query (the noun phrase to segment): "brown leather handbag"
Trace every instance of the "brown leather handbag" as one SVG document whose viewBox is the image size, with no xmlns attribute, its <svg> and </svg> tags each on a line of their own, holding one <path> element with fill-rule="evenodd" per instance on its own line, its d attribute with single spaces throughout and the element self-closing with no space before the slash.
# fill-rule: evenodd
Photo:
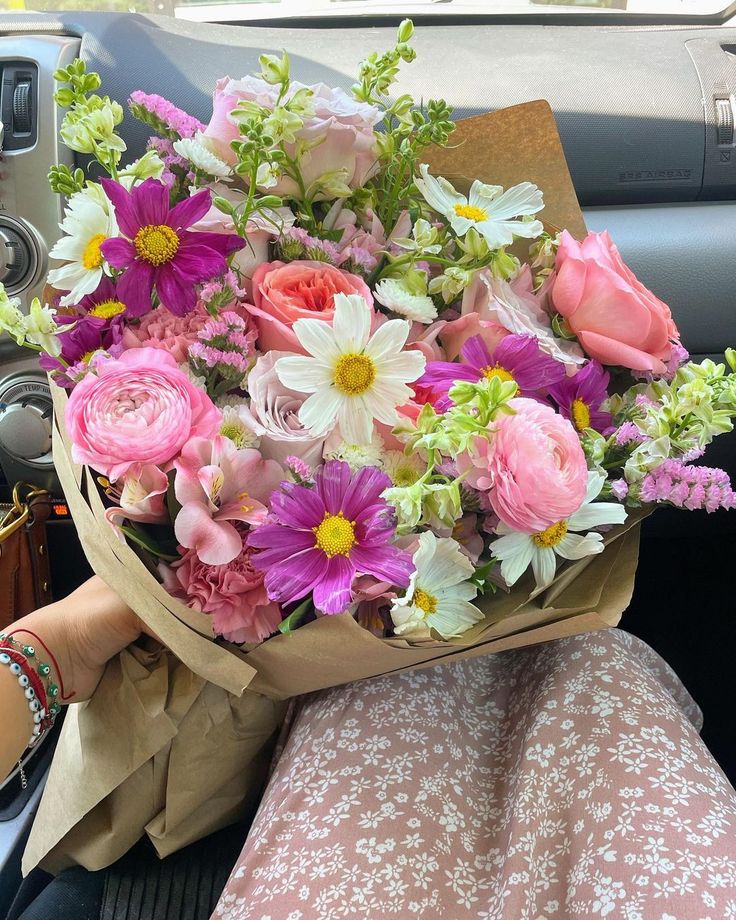
<svg viewBox="0 0 736 920">
<path fill-rule="evenodd" d="M 0 630 L 27 613 L 50 602 L 52 598 L 46 524 L 51 512 L 50 496 L 48 492 L 25 483 L 18 483 L 13 490 L 12 505 L 0 505 Z"/>
</svg>

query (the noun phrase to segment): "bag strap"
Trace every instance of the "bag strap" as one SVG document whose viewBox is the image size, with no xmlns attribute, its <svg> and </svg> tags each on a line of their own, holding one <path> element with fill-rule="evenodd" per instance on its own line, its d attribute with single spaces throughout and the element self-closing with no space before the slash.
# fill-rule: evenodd
<svg viewBox="0 0 736 920">
<path fill-rule="evenodd" d="M 46 490 L 26 483 L 20 482 L 15 485 L 12 495 L 12 505 L 0 521 L 0 545 L 8 539 L 23 526 L 33 523 L 33 502 L 43 498 L 50 498 L 50 493 Z"/>
</svg>

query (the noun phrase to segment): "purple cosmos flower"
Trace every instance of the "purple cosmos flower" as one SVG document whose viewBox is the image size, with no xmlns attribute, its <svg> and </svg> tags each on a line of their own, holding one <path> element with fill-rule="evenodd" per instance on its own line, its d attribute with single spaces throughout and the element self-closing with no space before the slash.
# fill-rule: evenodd
<svg viewBox="0 0 736 920">
<path fill-rule="evenodd" d="M 326 614 L 337 614 L 345 611 L 352 599 L 352 583 L 357 574 L 367 574 L 401 587 L 408 586 L 413 567 L 411 555 L 390 544 L 395 532 L 395 521 L 389 505 L 379 496 L 390 484 L 389 477 L 375 467 L 364 467 L 353 474 L 347 463 L 331 459 L 315 473 L 313 488 L 286 482 L 271 497 L 271 522 L 253 529 L 248 540 L 249 545 L 263 550 L 252 558 L 253 565 L 265 572 L 265 584 L 270 599 L 286 604 L 305 597 L 312 590 L 315 607 Z"/>
<path fill-rule="evenodd" d="M 61 346 L 60 360 L 48 354 L 40 354 L 39 363 L 44 370 L 54 373 L 56 382 L 64 386 L 71 386 L 74 380 L 65 375 L 66 367 L 84 363 L 93 353 L 102 350 L 115 355 L 119 352 L 123 329 L 122 319 L 126 309 L 125 304 L 120 301 L 116 285 L 105 276 L 94 292 L 84 297 L 75 308 L 75 313 L 57 313 L 54 320 L 58 326 L 70 326 L 69 330 L 58 334 L 58 340 Z"/>
<path fill-rule="evenodd" d="M 578 431 L 590 428 L 605 434 L 612 432 L 612 414 L 602 410 L 601 406 L 608 397 L 607 387 L 611 378 L 598 361 L 591 360 L 571 377 L 565 377 L 558 383 L 549 389 L 550 394 L 557 404 L 562 415 L 570 420 Z"/>
<path fill-rule="evenodd" d="M 124 271 L 118 283 L 118 291 L 131 316 L 141 316 L 151 310 L 151 292 L 155 288 L 160 302 L 175 315 L 182 316 L 194 309 L 197 301 L 195 285 L 222 274 L 227 270 L 227 256 L 243 247 L 244 241 L 237 235 L 191 231 L 187 229 L 202 218 L 211 206 L 211 193 L 205 189 L 169 208 L 169 190 L 159 181 L 150 177 L 129 192 L 120 184 L 108 179 L 101 180 L 107 196 L 114 205 L 118 225 L 123 236 L 106 240 L 100 250 L 111 266 Z"/>
<path fill-rule="evenodd" d="M 565 366 L 542 352 L 534 336 L 509 334 L 490 353 L 481 336 L 473 336 L 464 343 L 460 351 L 460 363 L 436 361 L 428 363 L 424 374 L 417 384 L 430 389 L 440 398 L 436 401 L 436 409 L 444 412 L 452 403 L 447 394 L 456 381 L 477 382 L 484 378 L 498 377 L 503 381 L 516 381 L 521 396 L 534 396 L 563 379 L 565 375 Z"/>
</svg>

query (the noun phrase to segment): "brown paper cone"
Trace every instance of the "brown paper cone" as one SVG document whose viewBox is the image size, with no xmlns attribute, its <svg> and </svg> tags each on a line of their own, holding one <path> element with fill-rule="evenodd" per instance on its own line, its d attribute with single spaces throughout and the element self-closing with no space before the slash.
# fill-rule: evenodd
<svg viewBox="0 0 736 920">
<path fill-rule="evenodd" d="M 67 394 L 52 385 L 55 406 L 54 461 L 83 546 L 92 567 L 135 611 L 172 652 L 129 648 L 111 663 L 92 701 L 70 709 L 24 860 L 24 872 L 39 863 L 53 871 L 74 863 L 97 869 L 117 859 L 145 832 L 163 856 L 243 815 L 259 792 L 266 752 L 284 711 L 281 700 L 318 689 L 374 676 L 512 649 L 614 625 L 631 599 L 638 551 L 640 513 L 605 536 L 606 551 L 562 569 L 550 588 L 540 594 L 529 577 L 510 590 L 480 600 L 486 618 L 461 638 L 447 642 L 376 638 L 347 615 L 322 618 L 286 636 L 277 636 L 247 653 L 213 641 L 209 619 L 170 597 L 134 551 L 118 538 L 104 517 L 105 508 L 93 473 L 74 463 L 62 416 Z M 459 122 L 452 149 L 433 151 L 425 158 L 436 174 L 468 176 L 507 186 L 526 180 L 537 182 L 545 195 L 544 221 L 582 236 L 586 230 L 574 193 L 552 114 L 546 102 L 537 102 Z"/>
</svg>

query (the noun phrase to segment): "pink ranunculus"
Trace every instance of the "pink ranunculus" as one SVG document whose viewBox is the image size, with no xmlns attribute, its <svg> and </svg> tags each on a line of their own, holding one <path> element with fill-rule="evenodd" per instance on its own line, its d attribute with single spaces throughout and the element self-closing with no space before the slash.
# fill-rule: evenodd
<svg viewBox="0 0 736 920">
<path fill-rule="evenodd" d="M 623 261 L 618 250 L 607 233 L 590 233 L 581 244 L 565 230 L 561 235 L 556 262 L 556 275 L 551 292 L 552 302 L 589 355 L 606 365 L 619 365 L 633 370 L 665 374 L 673 343 L 680 339 L 669 308 L 641 283 Z"/>
<path fill-rule="evenodd" d="M 224 565 L 237 557 L 242 548 L 242 536 L 232 521 L 258 525 L 266 519 L 268 499 L 283 478 L 283 471 L 277 462 L 263 459 L 259 451 L 254 449 L 238 449 L 229 438 L 218 435 L 211 438 L 192 438 L 184 447 L 174 464 L 176 472 L 174 483 L 175 497 L 182 507 L 175 519 L 175 536 L 185 548 L 195 550 L 201 561 L 209 565 Z"/>
<path fill-rule="evenodd" d="M 274 633 L 283 616 L 278 604 L 269 600 L 263 583 L 264 575 L 253 567 L 251 561 L 253 550 L 244 545 L 234 560 L 224 565 L 207 565 L 200 560 L 195 551 L 180 547 L 181 560 L 170 565 L 161 565 L 159 569 L 166 590 L 173 596 L 182 599 L 189 607 L 209 614 L 212 618 L 215 633 L 234 643 L 259 642 Z"/>
<path fill-rule="evenodd" d="M 539 533 L 577 511 L 585 498 L 587 486 L 587 465 L 578 435 L 571 423 L 548 406 L 528 398 L 518 397 L 508 402 L 515 415 L 500 415 L 493 423 L 494 434 L 489 439 L 477 437 L 474 451 L 457 458 L 458 472 L 467 474 L 467 484 L 487 494 L 491 507 L 502 521 L 514 530 L 526 533 Z"/>
<path fill-rule="evenodd" d="M 285 263 L 278 261 L 263 264 L 253 273 L 253 305 L 246 306 L 254 318 L 259 334 L 259 346 L 262 351 L 278 350 L 304 354 L 303 349 L 292 329 L 293 323 L 300 318 L 310 318 L 332 322 L 334 311 L 334 295 L 339 293 L 360 295 L 366 302 L 366 307 L 374 318 L 372 307 L 373 301 L 370 291 L 364 281 L 357 276 L 319 261 L 302 260 Z"/>
<path fill-rule="evenodd" d="M 351 188 L 360 188 L 377 168 L 376 134 L 373 127 L 381 117 L 376 107 L 356 101 L 342 90 L 317 84 L 309 87 L 313 92 L 314 113 L 295 134 L 296 144 L 284 144 L 286 153 L 294 157 L 297 145 L 302 144 L 307 148 L 299 157 L 301 178 L 306 189 L 325 174 L 336 174 Z M 233 166 L 237 159 L 230 143 L 240 137 L 239 129 L 230 114 L 240 101 L 252 101 L 270 110 L 276 106 L 279 89 L 254 76 L 248 76 L 238 80 L 223 78 L 216 85 L 213 100 L 213 115 L 203 135 L 205 141 L 220 158 Z M 272 194 L 298 196 L 301 191 L 292 178 L 283 177 L 267 191 Z M 290 94 L 302 89 L 304 85 L 292 80 Z"/>
<path fill-rule="evenodd" d="M 298 412 L 308 395 L 291 390 L 282 384 L 274 369 L 277 361 L 289 353 L 273 351 L 260 357 L 248 376 L 247 387 L 251 398 L 247 422 L 260 438 L 259 449 L 264 458 L 274 460 L 284 466 L 287 457 L 293 456 L 303 460 L 309 467 L 315 467 L 321 463 L 325 436 L 312 437 L 299 421 Z"/>
<path fill-rule="evenodd" d="M 66 428 L 72 443 L 72 455 L 75 462 L 88 465 L 114 482 L 130 471 L 151 464 L 168 470 L 185 444 L 193 437 L 210 438 L 220 425 L 221 415 L 207 395 L 193 384 L 177 366 L 174 357 L 159 348 L 143 347 L 125 351 L 120 358 L 98 362 L 96 374 L 87 374 L 72 391 L 65 413 Z"/>
<path fill-rule="evenodd" d="M 172 355 L 177 365 L 187 362 L 189 346 L 197 341 L 197 334 L 211 318 L 201 302 L 194 310 L 183 316 L 177 316 L 161 305 L 144 316 L 138 324 L 125 326 L 122 336 L 122 343 L 125 349 L 138 348 L 145 346 L 162 349 Z"/>
</svg>

